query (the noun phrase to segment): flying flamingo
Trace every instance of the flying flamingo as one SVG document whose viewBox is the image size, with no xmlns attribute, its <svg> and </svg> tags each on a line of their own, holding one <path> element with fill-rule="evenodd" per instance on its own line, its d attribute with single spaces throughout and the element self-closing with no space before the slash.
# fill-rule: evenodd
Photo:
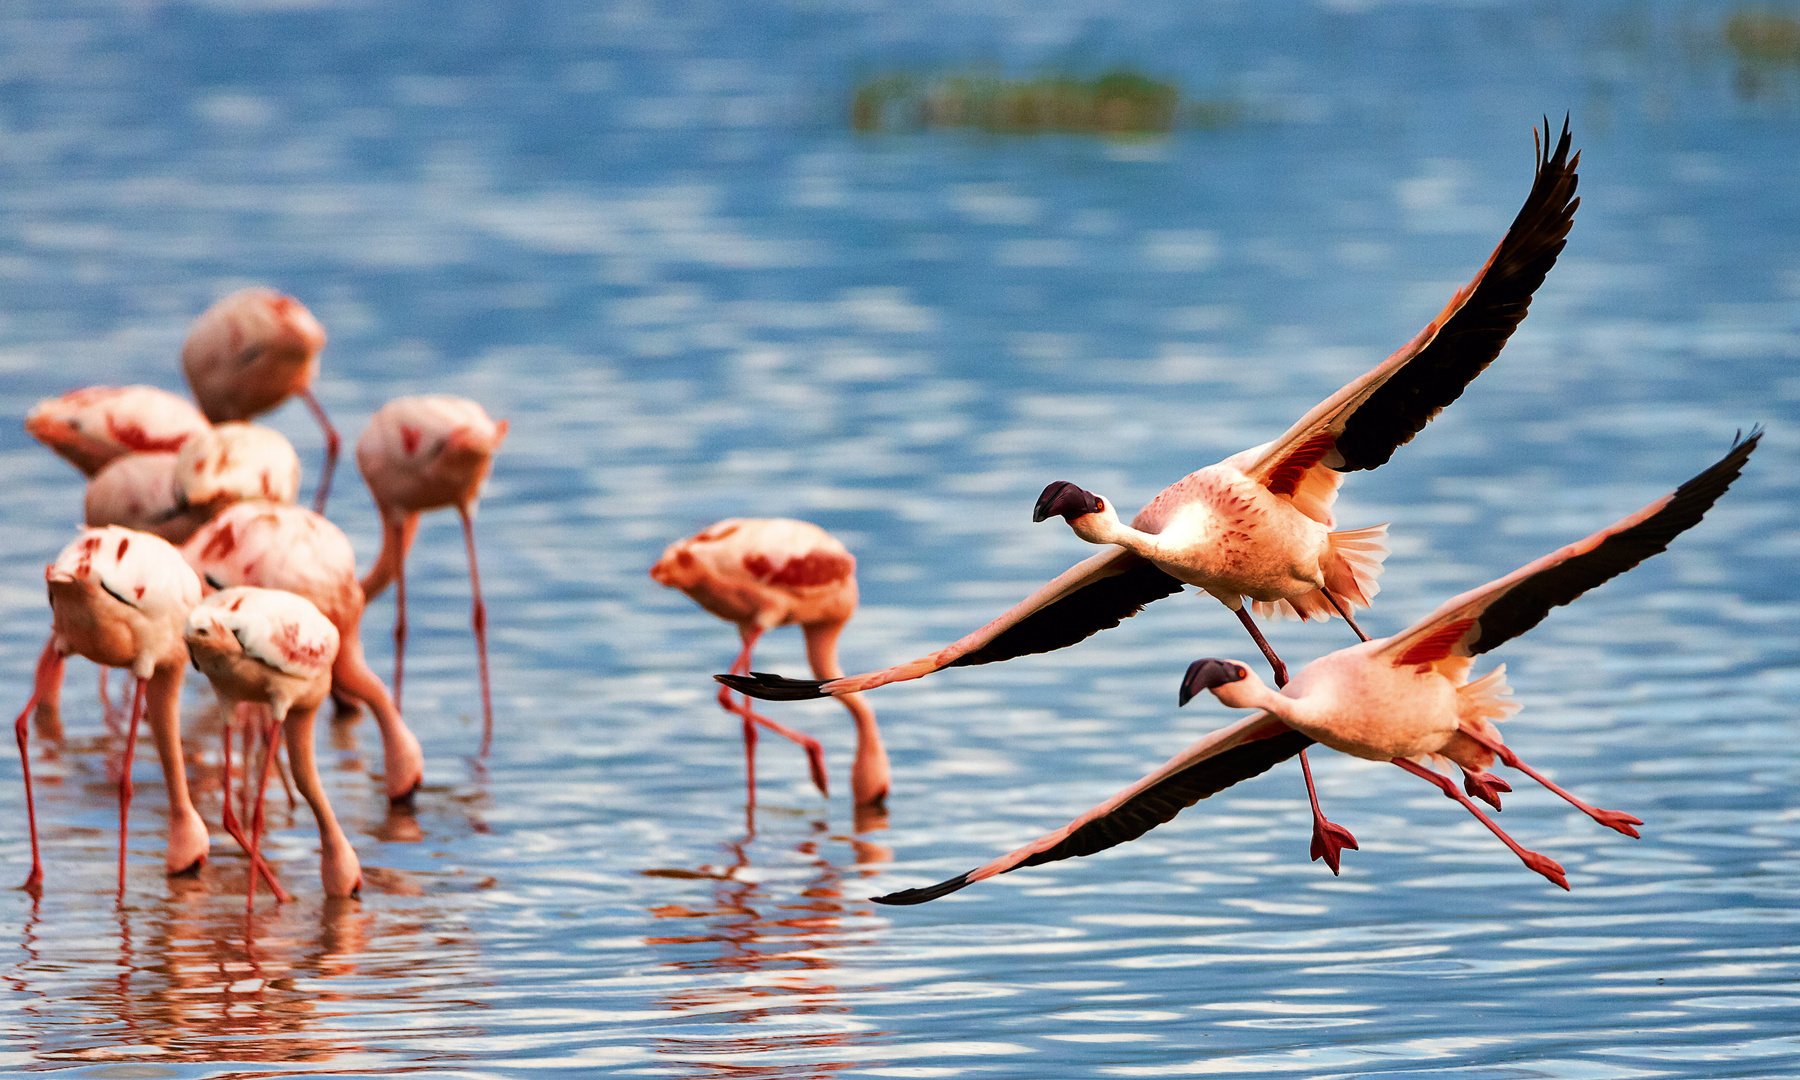
<svg viewBox="0 0 1800 1080">
<path fill-rule="evenodd" d="M 1143 779 L 1058 830 L 968 873 L 931 886 L 872 898 L 888 904 L 919 904 L 1015 868 L 1086 855 L 1135 839 L 1197 801 L 1266 770 L 1316 741 L 1359 758 L 1388 761 L 1437 785 L 1449 797 L 1462 803 L 1531 869 L 1568 890 L 1562 866 L 1517 844 L 1468 798 L 1473 794 L 1498 809 L 1507 782 L 1486 772 L 1496 758 L 1538 781 L 1601 824 L 1636 838 L 1638 817 L 1591 807 L 1529 767 L 1504 745 L 1493 722 L 1516 712 L 1502 666 L 1471 683 L 1471 659 L 1525 633 L 1558 607 L 1665 549 L 1675 536 L 1696 524 L 1739 474 L 1761 436 L 1754 431 L 1709 469 L 1627 518 L 1486 585 L 1453 598 L 1400 634 L 1335 651 L 1310 663 L 1279 693 L 1270 690 L 1241 662 L 1206 658 L 1190 665 L 1180 692 L 1181 704 L 1205 689 L 1231 708 L 1255 708 L 1260 712 L 1203 737 Z M 1453 762 L 1462 770 L 1467 794 L 1423 763 L 1432 759 Z"/>
<path fill-rule="evenodd" d="M 649 572 L 654 581 L 681 590 L 712 614 L 737 625 L 743 645 L 732 672 L 749 673 L 752 648 L 766 629 L 797 623 L 803 630 L 810 667 L 820 679 L 838 678 L 837 641 L 858 600 L 854 558 L 839 541 L 814 524 L 790 519 L 727 519 L 669 547 Z M 853 796 L 857 807 L 881 808 L 890 788 L 890 769 L 874 714 L 860 694 L 848 693 L 839 697 L 856 724 L 858 740 L 852 775 Z M 722 707 L 743 717 L 750 802 L 755 805 L 755 753 L 757 723 L 802 744 L 809 754 L 815 783 L 823 793 L 826 787 L 822 749 L 817 741 L 793 731 L 734 703 L 728 690 L 722 686 L 717 697 Z"/>
<path fill-rule="evenodd" d="M 479 404 L 464 398 L 438 394 L 395 399 L 378 410 L 356 444 L 357 463 L 372 493 L 383 522 L 383 545 L 362 587 L 366 599 L 375 598 L 392 579 L 396 585 L 394 698 L 400 700 L 407 626 L 404 566 L 423 512 L 447 506 L 456 506 L 462 523 L 469 564 L 473 600 L 471 621 L 478 649 L 478 667 L 484 719 L 480 756 L 488 755 L 492 736 L 492 711 L 486 643 L 486 613 L 481 594 L 473 530 L 479 492 L 492 467 L 492 459 L 508 429 L 507 421 L 492 421 Z"/>
<path fill-rule="evenodd" d="M 1463 390 L 1500 352 L 1562 249 L 1579 201 L 1574 196 L 1580 154 L 1571 155 L 1567 120 L 1555 150 L 1539 142 L 1535 185 L 1510 229 L 1476 277 L 1409 344 L 1308 412 L 1281 437 L 1191 474 L 1161 492 L 1126 528 L 1111 502 L 1060 480 L 1047 486 L 1037 502 L 1034 521 L 1062 515 L 1080 538 L 1108 549 L 1065 572 L 992 622 L 929 656 L 868 674 L 820 682 L 765 675 L 719 677 L 723 683 L 760 698 L 788 700 L 851 692 L 921 677 L 946 667 L 983 664 L 1070 646 L 1135 614 L 1146 604 L 1194 584 L 1233 611 L 1272 667 L 1277 685 L 1286 684 L 1287 670 L 1252 620 L 1245 601 L 1266 617 L 1344 618 L 1363 641 L 1350 610 L 1370 605 L 1385 556 L 1385 525 L 1335 532 L 1332 506 L 1344 473 L 1381 466 Z M 1301 760 L 1314 816 L 1312 852 L 1337 872 L 1340 848 L 1357 846 L 1349 831 L 1325 820 L 1304 755 Z"/>
<path fill-rule="evenodd" d="M 319 707 L 329 693 L 340 639 L 337 628 L 313 603 L 293 593 L 263 588 L 235 587 L 214 593 L 194 608 L 186 620 L 185 637 L 196 667 L 208 677 L 228 710 L 240 703 L 265 704 L 273 715 L 266 732 L 263 766 L 256 790 L 254 819 L 248 844 L 238 835 L 253 860 L 249 891 L 253 904 L 258 873 L 269 874 L 258 853 L 263 825 L 263 803 L 277 728 L 283 729 L 296 785 L 314 812 L 321 839 L 321 877 L 328 897 L 354 897 L 362 886 L 359 861 L 328 803 L 314 756 L 313 724 Z M 286 897 L 270 874 L 269 879 L 281 899 Z M 229 791 L 225 803 L 230 815 Z"/>
<path fill-rule="evenodd" d="M 200 600 L 201 582 L 173 546 L 151 534 L 114 526 L 84 530 L 45 571 L 53 622 L 52 643 L 39 662 L 33 696 L 14 725 L 24 769 L 34 865 L 24 887 L 35 892 L 43 880 L 30 779 L 26 721 L 45 686 L 59 682 L 64 658 L 74 652 L 102 665 L 130 668 L 136 681 L 119 785 L 120 813 L 119 890 L 123 895 L 129 809 L 133 791 L 131 773 L 139 722 L 147 716 L 162 765 L 169 805 L 169 834 L 165 863 L 170 875 L 192 871 L 205 861 L 209 846 L 206 826 L 193 806 L 187 788 L 180 740 L 179 697 L 188 655 L 180 633 L 188 613 Z"/>
<path fill-rule="evenodd" d="M 191 538 L 183 549 L 184 556 L 209 586 L 218 589 L 247 585 L 295 592 L 315 604 L 335 626 L 341 639 L 333 668 L 334 690 L 369 705 L 380 727 L 384 750 L 385 789 L 392 804 L 409 803 L 422 780 L 423 760 L 421 748 L 383 684 L 366 663 L 358 634 L 365 601 L 355 575 L 355 557 L 348 540 L 337 527 L 317 513 L 295 506 L 261 502 L 241 502 L 224 510 Z"/>
<path fill-rule="evenodd" d="M 314 509 L 321 514 L 326 506 L 340 448 L 340 437 L 310 389 L 319 369 L 318 357 L 327 340 L 323 327 L 301 302 L 267 287 L 244 288 L 221 299 L 195 319 L 181 353 L 184 373 L 200 409 L 211 422 L 247 420 L 275 408 L 291 396 L 299 395 L 322 428 L 326 442 L 326 454 Z"/>
<path fill-rule="evenodd" d="M 64 395 L 39 401 L 26 417 L 25 430 L 89 477 L 94 476 L 104 465 L 128 453 L 175 452 L 191 435 L 211 428 L 205 417 L 183 398 L 155 387 L 137 385 L 121 387 L 99 386 L 72 391 Z"/>
</svg>

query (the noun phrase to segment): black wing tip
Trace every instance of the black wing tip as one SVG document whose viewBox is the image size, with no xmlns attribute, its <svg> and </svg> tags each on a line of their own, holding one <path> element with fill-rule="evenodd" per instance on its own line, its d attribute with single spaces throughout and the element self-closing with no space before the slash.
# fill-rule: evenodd
<svg viewBox="0 0 1800 1080">
<path fill-rule="evenodd" d="M 748 675 L 718 674 L 714 676 L 715 681 L 737 691 L 762 700 L 783 701 L 808 700 L 829 696 L 823 689 L 823 680 L 813 680 L 793 679 L 770 673 L 753 672 Z"/>
<path fill-rule="evenodd" d="M 971 876 L 975 871 L 969 871 L 942 882 L 926 887 L 903 890 L 881 896 L 869 897 L 872 902 L 886 905 L 901 906 L 910 906 L 925 903 L 957 891 L 972 883 Z"/>
</svg>

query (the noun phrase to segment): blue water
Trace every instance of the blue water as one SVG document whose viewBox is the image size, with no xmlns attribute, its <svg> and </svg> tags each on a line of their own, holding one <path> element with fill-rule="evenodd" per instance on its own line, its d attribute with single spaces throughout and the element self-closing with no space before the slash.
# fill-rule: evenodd
<svg viewBox="0 0 1800 1080">
<path fill-rule="evenodd" d="M 0 892 L 0 1070 L 117 1078 L 272 1075 L 835 1077 L 1253 1075 L 1499 1078 L 1790 1077 L 1800 1073 L 1800 757 L 1796 753 L 1800 432 L 1800 66 L 1741 69 L 1720 37 L 1731 7 L 1717 4 L 945 4 L 74 2 L 0 10 L 0 414 L 1 674 L 21 704 L 48 619 L 39 577 L 81 513 L 78 476 L 18 430 L 36 399 L 91 382 L 182 386 L 174 359 L 191 318 L 229 288 L 266 282 L 303 298 L 331 333 L 318 394 L 348 438 L 392 395 L 464 393 L 512 424 L 477 523 L 491 618 L 498 738 L 483 765 L 461 546 L 453 517 L 428 518 L 412 561 L 407 711 L 429 755 L 417 816 L 386 815 L 371 724 L 324 753 L 333 800 L 369 870 L 361 902 L 321 900 L 312 821 L 275 797 L 269 850 L 298 901 L 244 915 L 244 864 L 221 835 L 199 881 L 164 880 L 156 767 L 140 753 L 127 896 L 114 905 L 113 733 L 83 663 L 70 664 L 64 747 L 34 746 L 50 878 L 41 901 Z M 1361 839 L 1339 879 L 1308 859 L 1305 796 L 1293 764 L 1226 792 L 1122 849 L 1013 873 L 920 909 L 878 908 L 865 897 L 946 878 L 1065 822 L 1232 715 L 1211 700 L 1173 707 L 1186 662 L 1251 649 L 1216 603 L 1174 598 L 1074 649 L 875 692 L 896 773 L 890 829 L 855 835 L 846 793 L 852 729 L 830 701 L 769 708 L 826 741 L 836 788 L 821 800 L 792 747 L 764 740 L 762 805 L 748 833 L 737 730 L 710 692 L 737 647 L 733 631 L 644 573 L 665 545 L 727 515 L 801 516 L 833 530 L 858 556 L 864 606 L 843 639 L 850 671 L 902 661 L 963 634 L 1090 551 L 1062 525 L 1028 520 L 1040 487 L 1067 478 L 1133 507 L 1185 472 L 1266 439 L 1412 335 L 1485 260 L 1530 185 L 1532 124 L 1569 113 L 1583 157 L 1580 208 L 1568 248 L 1503 357 L 1385 468 L 1349 478 L 1337 509 L 1348 528 L 1392 520 L 1394 553 L 1366 628 L 1378 635 L 1639 507 L 1720 456 L 1736 429 L 1769 425 L 1747 473 L 1698 529 L 1496 653 L 1523 704 L 1507 742 L 1581 796 L 1645 819 L 1643 840 L 1626 840 L 1521 782 L 1502 823 L 1570 869 L 1568 895 L 1525 870 L 1469 816 L 1400 769 L 1314 753 L 1327 811 Z M 1149 139 L 848 131 L 850 90 L 863 75 L 990 65 L 1016 75 L 1127 65 L 1236 107 L 1237 123 Z M 197 676 L 184 700 L 202 812 L 218 820 L 216 727 Z M 379 536 L 372 503 L 347 467 L 330 507 L 368 563 Z M 22 880 L 28 863 L 16 766 L 3 771 L 0 872 Z M 1291 662 L 1350 643 L 1337 623 L 1270 631 Z M 800 673 L 798 635 L 777 631 L 758 649 L 758 668 Z M 322 440 L 302 408 L 272 415 L 313 468 Z M 383 671 L 392 600 L 372 605 L 364 638 Z"/>
</svg>

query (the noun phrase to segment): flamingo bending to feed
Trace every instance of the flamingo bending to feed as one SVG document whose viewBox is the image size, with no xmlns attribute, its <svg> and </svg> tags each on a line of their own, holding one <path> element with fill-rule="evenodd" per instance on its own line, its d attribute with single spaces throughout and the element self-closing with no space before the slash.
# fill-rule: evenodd
<svg viewBox="0 0 1800 1080">
<path fill-rule="evenodd" d="M 259 425 L 230 422 L 216 426 L 206 425 L 186 438 L 177 452 L 130 452 L 111 460 L 89 479 L 84 498 L 84 521 L 90 527 L 113 525 L 152 533 L 176 545 L 184 544 L 206 521 L 231 503 L 251 499 L 293 502 L 300 483 L 300 465 L 292 446 L 279 432 Z M 61 677 L 52 685 L 38 686 L 37 707 L 45 731 L 60 710 Z M 105 694 L 105 668 L 101 672 L 102 698 Z M 54 644 L 46 643 L 46 657 Z"/>
<path fill-rule="evenodd" d="M 152 534 L 113 526 L 85 529 L 45 570 L 53 621 L 52 641 L 38 665 L 33 695 L 14 725 L 23 764 L 34 865 L 24 887 L 37 890 L 43 880 L 30 778 L 26 722 L 45 686 L 59 684 L 64 658 L 74 652 L 104 666 L 129 667 L 136 680 L 119 784 L 120 815 L 119 890 L 123 894 L 129 809 L 133 792 L 131 773 L 139 723 L 147 716 L 164 773 L 169 809 L 166 869 L 172 875 L 196 870 L 206 859 L 209 847 L 207 830 L 189 795 L 180 740 L 179 697 L 188 656 L 181 632 L 188 613 L 200 600 L 201 582 L 173 546 Z"/>
<path fill-rule="evenodd" d="M 251 419 L 280 405 L 291 396 L 299 395 L 322 428 L 326 442 L 326 455 L 313 509 L 321 514 L 327 502 L 340 448 L 340 437 L 311 390 L 327 338 L 322 325 L 301 302 L 267 287 L 242 288 L 218 301 L 195 320 L 182 349 L 183 371 L 202 412 L 212 423 Z"/>
<path fill-rule="evenodd" d="M 152 386 L 137 385 L 121 387 L 99 386 L 75 390 L 61 396 L 40 400 L 25 418 L 26 431 L 91 478 L 105 465 L 128 453 L 175 452 L 192 435 L 210 429 L 208 421 L 194 406 L 179 396 Z"/>
<path fill-rule="evenodd" d="M 437 394 L 396 399 L 381 407 L 358 440 L 357 463 L 372 493 L 383 522 L 383 546 L 362 586 L 366 600 L 376 597 L 391 579 L 396 585 L 394 698 L 400 701 L 407 627 L 405 565 L 423 511 L 455 506 L 462 522 L 473 596 L 471 622 L 478 649 L 478 668 L 484 719 L 480 756 L 488 755 L 492 737 L 492 711 L 486 639 L 486 613 L 480 587 L 473 528 L 479 492 L 492 467 L 492 459 L 508 429 L 508 421 L 492 421 L 480 405 L 466 398 Z"/>
<path fill-rule="evenodd" d="M 243 702 L 266 705 L 272 714 L 265 740 L 267 747 L 256 791 L 254 820 L 246 850 L 254 860 L 248 890 L 253 903 L 258 873 L 267 875 L 279 898 L 286 898 L 258 854 L 263 824 L 263 803 L 277 728 L 284 730 L 295 783 L 314 813 L 321 839 L 321 876 L 327 896 L 354 897 L 361 887 L 360 864 L 327 799 L 314 756 L 313 724 L 318 709 L 329 693 L 340 640 L 337 628 L 314 604 L 293 592 L 238 586 L 213 593 L 191 611 L 185 623 L 185 638 L 196 668 L 208 677 L 228 710 Z M 224 803 L 230 815 L 229 792 Z"/>
<path fill-rule="evenodd" d="M 1260 614 L 1326 619 L 1337 613 L 1366 641 L 1350 610 L 1370 605 L 1386 554 L 1385 525 L 1335 532 L 1332 506 L 1344 473 L 1379 467 L 1415 435 L 1495 358 L 1527 312 L 1530 300 L 1563 249 L 1575 209 L 1579 152 L 1571 156 L 1567 121 L 1553 153 L 1546 138 L 1538 147 L 1535 183 L 1516 220 L 1481 270 L 1411 342 L 1307 413 L 1281 437 L 1196 472 L 1166 488 L 1125 527 L 1111 502 L 1065 482 L 1051 483 L 1038 499 L 1034 521 L 1062 515 L 1080 538 L 1108 549 L 1075 566 L 990 623 L 932 655 L 879 671 L 821 682 L 766 675 L 719 677 L 725 684 L 762 699 L 787 700 L 858 691 L 920 677 L 947 667 L 989 663 L 1070 646 L 1135 614 L 1146 604 L 1195 584 L 1234 612 L 1271 665 L 1278 686 L 1286 682 L 1286 669 L 1244 608 L 1247 599 Z M 1337 872 L 1339 848 L 1357 846 L 1348 831 L 1325 820 L 1301 756 L 1314 816 L 1313 854 Z"/>
<path fill-rule="evenodd" d="M 368 667 L 360 644 L 359 627 L 364 607 L 363 593 L 356 577 L 354 552 L 342 531 L 319 514 L 300 507 L 262 502 L 242 502 L 226 509 L 195 534 L 182 549 L 184 555 L 209 586 L 220 589 L 244 585 L 291 591 L 313 602 L 338 630 L 340 641 L 332 671 L 335 690 L 368 705 L 375 716 L 383 739 L 385 788 L 392 804 L 409 803 L 422 780 L 422 749 L 377 675 Z"/>
<path fill-rule="evenodd" d="M 836 643 L 858 602 L 854 557 L 838 540 L 814 524 L 790 519 L 727 519 L 669 547 L 649 572 L 654 581 L 681 590 L 712 614 L 737 625 L 743 645 L 732 672 L 749 673 L 752 648 L 765 630 L 797 623 L 803 630 L 810 667 L 821 680 L 841 677 Z M 857 806 L 879 808 L 890 789 L 890 769 L 874 714 L 859 693 L 839 696 L 856 724 L 858 739 L 852 775 L 853 796 Z M 816 786 L 827 791 L 822 749 L 816 740 L 788 729 L 733 702 L 729 690 L 722 686 L 717 697 L 722 707 L 742 717 L 751 805 L 755 804 L 755 725 L 762 725 L 807 747 Z"/>
<path fill-rule="evenodd" d="M 1530 868 L 1568 890 L 1562 866 L 1515 843 L 1449 779 L 1426 767 L 1426 761 L 1447 759 L 1463 770 L 1465 790 L 1496 808 L 1507 783 L 1485 772 L 1496 758 L 1532 777 L 1600 823 L 1635 838 L 1639 818 L 1589 806 L 1528 767 L 1504 746 L 1494 722 L 1515 712 L 1502 666 L 1471 683 L 1471 660 L 1536 626 L 1549 612 L 1666 548 L 1676 535 L 1695 525 L 1737 477 L 1761 437 L 1755 430 L 1711 467 L 1646 508 L 1576 543 L 1561 548 L 1500 579 L 1457 596 L 1401 633 L 1333 652 L 1310 663 L 1280 693 L 1270 690 L 1241 662 L 1206 658 L 1190 665 L 1180 692 L 1181 703 L 1208 689 L 1226 706 L 1261 711 L 1198 740 L 1145 778 L 1056 831 L 963 875 L 932 886 L 872 898 L 887 904 L 920 904 L 1009 870 L 1089 854 L 1135 839 L 1197 801 L 1266 770 L 1316 741 L 1361 758 L 1387 760 L 1429 781 L 1465 806 Z"/>
</svg>

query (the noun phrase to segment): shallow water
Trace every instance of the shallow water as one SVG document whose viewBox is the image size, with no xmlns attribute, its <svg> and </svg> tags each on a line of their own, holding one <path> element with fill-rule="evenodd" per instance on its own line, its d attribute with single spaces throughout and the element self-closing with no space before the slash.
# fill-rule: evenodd
<svg viewBox="0 0 1800 1080">
<path fill-rule="evenodd" d="M 41 901 L 0 892 L 17 948 L 0 959 L 0 1069 L 116 1078 L 248 1075 L 1121 1076 L 1788 1077 L 1800 1072 L 1797 505 L 1800 67 L 1739 68 L 1720 38 L 1730 7 L 1709 5 L 1049 5 L 863 6 L 343 4 L 227 1 L 18 7 L 0 15 L 0 412 L 87 382 L 180 384 L 174 360 L 189 319 L 229 287 L 265 281 L 304 298 L 332 333 L 318 394 L 349 440 L 387 397 L 433 389 L 470 395 L 513 424 L 478 520 L 492 629 L 498 739 L 483 764 L 461 545 L 453 517 L 428 518 L 413 559 L 407 711 L 429 754 L 416 815 L 386 813 L 372 724 L 333 733 L 328 786 L 368 871 L 361 902 L 322 901 L 312 822 L 273 796 L 272 859 L 298 901 L 244 913 L 244 863 L 221 834 L 198 881 L 161 876 L 160 778 L 140 752 L 126 896 L 114 904 L 116 726 L 105 720 L 88 664 L 70 664 L 64 746 L 33 745 L 50 878 Z M 839 534 L 858 555 L 864 605 L 843 640 L 851 671 L 902 661 L 964 633 L 1088 552 L 1063 526 L 1028 520 L 1042 484 L 1065 477 L 1133 506 L 1187 471 L 1268 438 L 1420 328 L 1484 260 L 1529 186 L 1531 123 L 1569 110 L 1583 155 L 1582 204 L 1568 248 L 1503 357 L 1385 468 L 1349 478 L 1337 508 L 1345 527 L 1394 521 L 1393 553 L 1368 630 L 1391 634 L 1442 601 L 1631 512 L 1717 458 L 1738 428 L 1770 429 L 1741 482 L 1673 549 L 1497 651 L 1522 704 L 1507 742 L 1578 794 L 1645 819 L 1642 841 L 1612 834 L 1521 782 L 1502 823 L 1570 869 L 1568 895 L 1528 873 L 1465 813 L 1398 769 L 1314 753 L 1327 810 L 1361 839 L 1338 878 L 1308 859 L 1304 791 L 1291 763 L 1204 803 L 1130 846 L 1004 876 L 919 909 L 878 908 L 865 897 L 946 878 L 1061 824 L 1229 717 L 1215 702 L 1172 702 L 1188 660 L 1249 650 L 1213 603 L 1172 599 L 1076 648 L 875 693 L 897 774 L 889 829 L 856 834 L 845 791 L 818 798 L 793 748 L 764 739 L 762 808 L 746 827 L 740 743 L 708 680 L 736 651 L 731 630 L 644 575 L 665 544 L 727 515 L 804 516 Z M 863 74 L 990 63 L 1018 72 L 1126 64 L 1238 106 L 1238 123 L 1147 140 L 847 131 L 850 88 Z M 77 476 L 9 423 L 0 434 L 11 507 L 0 524 L 0 670 L 21 702 L 48 618 L 37 577 L 81 512 Z M 825 740 L 837 788 L 847 787 L 851 727 L 828 701 L 768 708 Z M 218 820 L 217 745 L 196 676 L 185 700 L 203 814 Z M 346 460 L 330 509 L 368 560 L 379 536 L 371 503 Z M 1336 623 L 1271 631 L 1291 662 L 1349 643 Z M 271 417 L 314 467 L 322 441 L 294 404 Z M 799 672 L 798 635 L 779 631 L 758 650 L 758 668 Z M 371 663 L 384 671 L 390 599 L 370 610 Z M 30 859 L 18 813 L 0 855 L 18 880 Z M 9 767 L 0 806 L 24 798 Z"/>
</svg>

